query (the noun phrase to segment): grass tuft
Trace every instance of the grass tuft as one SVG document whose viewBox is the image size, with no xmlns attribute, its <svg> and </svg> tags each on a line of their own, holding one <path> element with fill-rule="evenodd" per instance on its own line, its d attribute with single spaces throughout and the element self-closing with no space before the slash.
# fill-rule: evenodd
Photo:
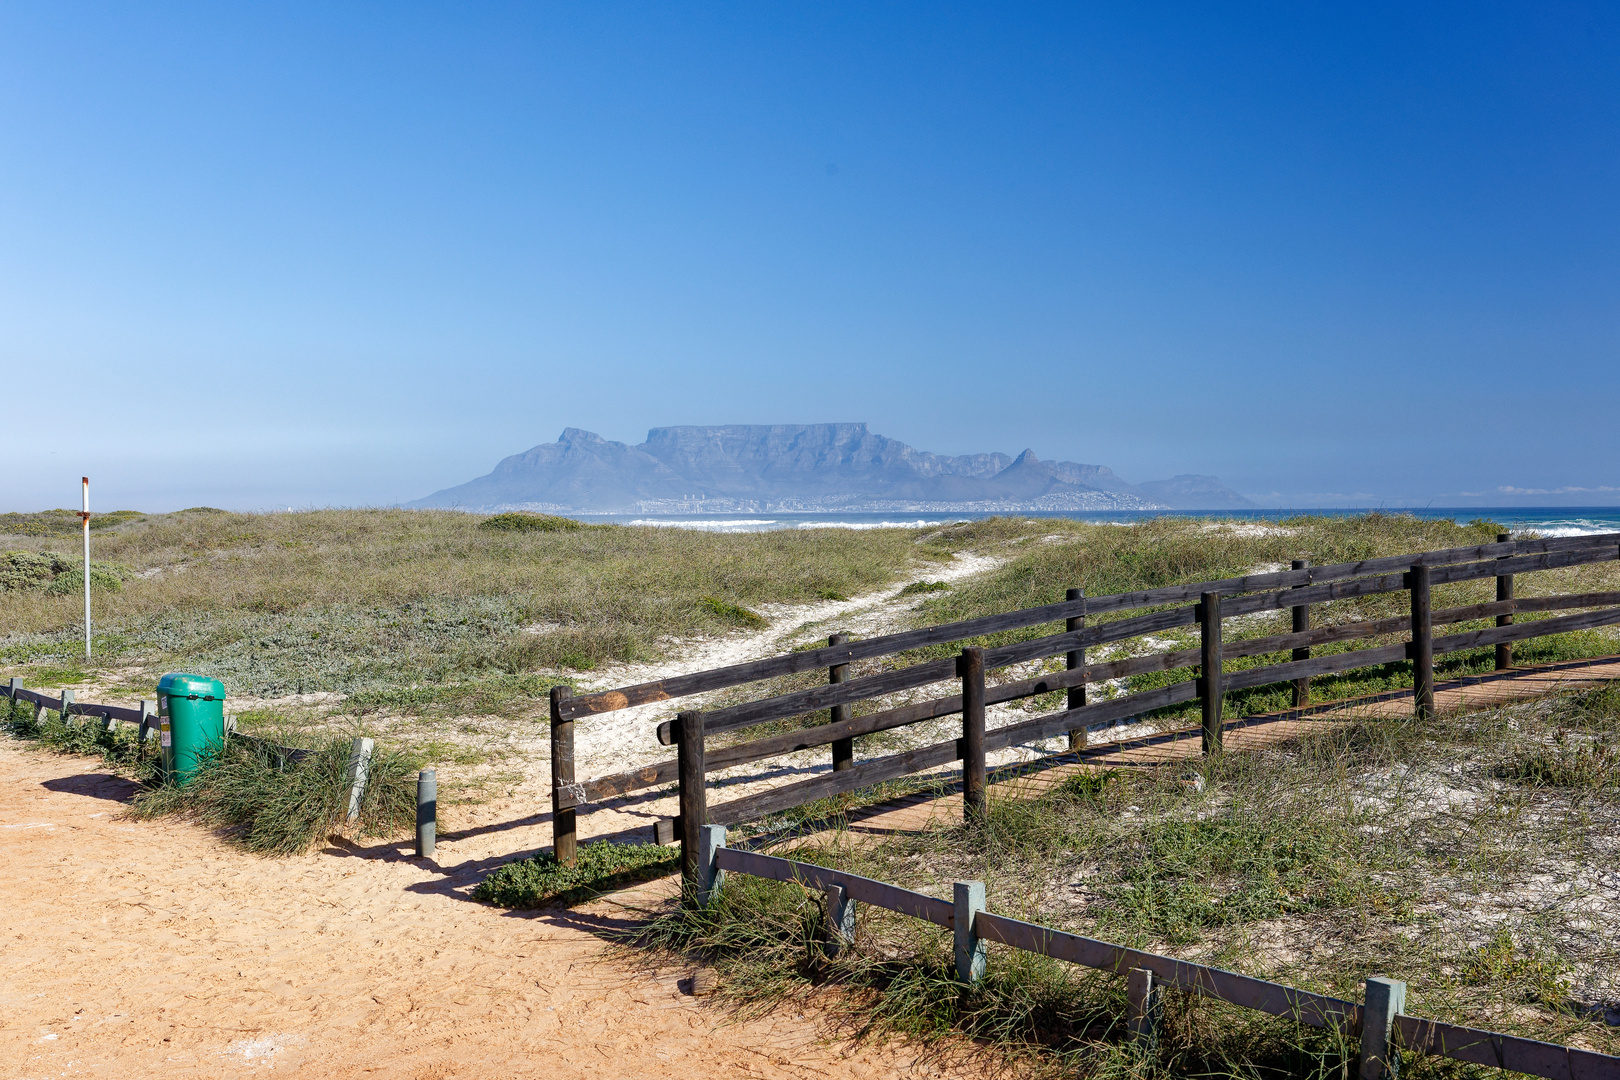
<svg viewBox="0 0 1620 1080">
<path fill-rule="evenodd" d="M 756 612 L 737 604 L 712 596 L 705 596 L 698 599 L 698 606 L 704 611 L 734 625 L 754 629 L 762 628 L 768 625 L 768 620 Z"/>
<path fill-rule="evenodd" d="M 251 852 L 274 856 L 303 855 L 328 836 L 353 831 L 365 837 L 396 837 L 415 825 L 417 760 L 398 751 L 379 746 L 373 751 L 358 821 L 351 826 L 346 820 L 351 790 L 346 770 L 353 738 L 339 734 L 315 745 L 313 753 L 282 769 L 276 754 L 260 742 L 232 738 L 220 752 L 204 758 L 186 787 L 157 786 L 136 797 L 131 812 L 138 818 L 178 815 L 222 831 L 226 838 Z"/>
<path fill-rule="evenodd" d="M 494 515 L 479 522 L 478 528 L 489 531 L 520 532 L 552 532 L 573 531 L 585 528 L 583 523 L 567 517 L 527 512 L 511 512 Z"/>
<path fill-rule="evenodd" d="M 679 867 L 680 849 L 650 844 L 616 844 L 599 840 L 579 847 L 574 865 L 561 865 L 550 851 L 501 866 L 478 884 L 473 893 L 475 898 L 498 906 L 520 909 L 552 905 L 569 905 L 627 885 L 667 875 Z"/>
</svg>

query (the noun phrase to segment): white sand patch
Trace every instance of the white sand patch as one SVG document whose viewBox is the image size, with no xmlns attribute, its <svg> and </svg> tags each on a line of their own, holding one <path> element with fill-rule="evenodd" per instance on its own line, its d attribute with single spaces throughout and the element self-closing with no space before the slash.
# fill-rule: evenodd
<svg viewBox="0 0 1620 1080">
<path fill-rule="evenodd" d="M 823 601 L 805 604 L 761 606 L 757 612 L 771 622 L 767 628 L 753 632 L 740 632 L 721 639 L 692 642 L 679 659 L 656 663 L 617 665 L 600 669 L 581 681 L 580 692 L 591 692 L 666 679 L 678 675 L 715 669 L 780 655 L 810 635 L 844 631 L 865 638 L 906 628 L 905 616 L 917 599 L 901 595 L 899 588 L 891 588 L 841 601 Z M 707 696 L 700 695 L 672 703 L 657 703 L 633 707 L 579 721 L 575 725 L 576 773 L 581 779 L 615 772 L 669 757 L 671 750 L 657 743 L 654 731 L 659 722 L 673 718 L 678 709 L 701 707 Z M 1005 563 L 1005 557 L 965 553 L 928 572 L 929 580 L 955 582 L 986 573 Z"/>
</svg>

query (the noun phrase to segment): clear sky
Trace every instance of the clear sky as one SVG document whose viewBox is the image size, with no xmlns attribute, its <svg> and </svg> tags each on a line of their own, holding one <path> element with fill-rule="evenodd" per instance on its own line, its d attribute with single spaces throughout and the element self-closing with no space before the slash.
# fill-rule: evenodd
<svg viewBox="0 0 1620 1080">
<path fill-rule="evenodd" d="M 414 498 L 486 472 L 497 460 L 576 426 L 634 443 L 658 425 L 865 420 L 877 431 L 937 452 L 1005 451 L 1109 465 L 1130 481 L 1209 472 L 1270 505 L 1457 504 L 1500 489 L 1592 488 L 1559 499 L 1620 502 L 1620 9 L 1611 4 L 828 4 L 77 4 L 57 1 L 0 6 L 0 378 L 9 435 L 0 445 L 0 510 L 72 505 L 88 471 L 101 509 L 382 504 Z"/>
</svg>

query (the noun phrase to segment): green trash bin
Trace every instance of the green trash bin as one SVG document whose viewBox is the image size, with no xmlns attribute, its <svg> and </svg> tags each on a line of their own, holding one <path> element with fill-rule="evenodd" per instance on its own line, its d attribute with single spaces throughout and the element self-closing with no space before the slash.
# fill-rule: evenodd
<svg viewBox="0 0 1620 1080">
<path fill-rule="evenodd" d="M 182 786 L 190 780 L 196 769 L 199 757 L 222 746 L 224 738 L 224 687 L 219 680 L 185 673 L 169 673 L 161 678 L 157 688 L 161 743 L 166 779 Z"/>
</svg>

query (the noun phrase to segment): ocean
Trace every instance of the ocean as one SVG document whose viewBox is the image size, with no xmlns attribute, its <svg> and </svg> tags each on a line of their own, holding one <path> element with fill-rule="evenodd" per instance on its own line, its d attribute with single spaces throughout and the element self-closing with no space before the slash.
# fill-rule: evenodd
<svg viewBox="0 0 1620 1080">
<path fill-rule="evenodd" d="M 752 515 L 573 515 L 584 521 L 681 528 L 720 532 L 749 532 L 785 529 L 826 528 L 868 529 L 883 528 L 927 528 L 958 521 L 979 520 L 996 515 L 987 513 L 933 514 L 869 513 L 783 513 Z M 1421 518 L 1465 522 L 1484 518 L 1516 533 L 1533 532 L 1542 536 L 1575 536 L 1620 531 L 1620 507 L 1478 508 L 1376 509 L 1386 513 L 1408 513 Z M 1169 516 L 1202 519 L 1269 521 L 1298 516 L 1339 516 L 1372 513 L 1374 508 L 1283 510 L 1175 511 L 1038 511 L 1016 516 L 1063 518 L 1103 524 L 1128 524 L 1148 518 Z"/>
</svg>

